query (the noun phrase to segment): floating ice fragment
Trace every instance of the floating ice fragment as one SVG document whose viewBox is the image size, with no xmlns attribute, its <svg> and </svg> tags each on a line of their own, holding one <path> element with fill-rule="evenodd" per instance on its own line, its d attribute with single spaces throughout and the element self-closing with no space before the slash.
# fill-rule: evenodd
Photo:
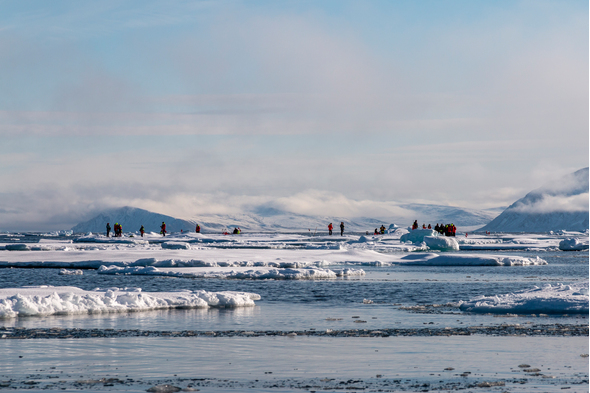
<svg viewBox="0 0 590 393">
<path fill-rule="evenodd" d="M 179 387 L 166 384 L 161 384 L 163 385 L 157 385 L 147 389 L 147 392 L 154 393 L 174 393 L 183 390 Z"/>
<path fill-rule="evenodd" d="M 83 275 L 83 271 L 79 269 L 74 270 L 62 269 L 59 271 L 59 275 Z"/>
</svg>

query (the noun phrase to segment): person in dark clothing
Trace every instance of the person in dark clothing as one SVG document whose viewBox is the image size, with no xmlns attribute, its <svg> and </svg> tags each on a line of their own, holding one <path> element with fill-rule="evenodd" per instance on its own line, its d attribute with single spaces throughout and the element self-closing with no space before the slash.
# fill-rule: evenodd
<svg viewBox="0 0 590 393">
<path fill-rule="evenodd" d="M 418 224 L 417 220 L 415 220 L 412 226 L 412 230 L 418 229 Z"/>
<path fill-rule="evenodd" d="M 111 230 L 111 227 L 109 223 L 107 223 L 106 226 L 106 235 L 108 238 Z"/>
<path fill-rule="evenodd" d="M 165 222 L 162 222 L 161 229 L 161 233 L 165 238 L 166 230 L 166 226 Z"/>
<path fill-rule="evenodd" d="M 139 232 L 140 230 L 141 237 L 143 237 L 145 232 L 145 230 L 143 225 L 142 224 L 140 228 Z"/>
<path fill-rule="evenodd" d="M 344 229 L 345 227 L 343 222 L 341 222 L 340 226 L 341 232 L 341 236 L 343 236 Z"/>
</svg>

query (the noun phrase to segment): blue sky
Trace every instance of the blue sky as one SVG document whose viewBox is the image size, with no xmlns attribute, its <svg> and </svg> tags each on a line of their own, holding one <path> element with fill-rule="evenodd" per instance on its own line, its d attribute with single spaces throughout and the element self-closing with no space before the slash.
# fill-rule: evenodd
<svg viewBox="0 0 590 393">
<path fill-rule="evenodd" d="M 102 208 L 130 205 L 182 217 L 200 214 L 239 212 L 260 204 L 276 204 L 295 213 L 320 214 L 327 210 L 336 215 L 388 215 L 391 204 L 413 202 L 484 208 L 508 205 L 536 187 L 588 165 L 588 1 L 253 1 L 137 2 L 0 1 L 0 230 L 68 228 Z"/>
</svg>

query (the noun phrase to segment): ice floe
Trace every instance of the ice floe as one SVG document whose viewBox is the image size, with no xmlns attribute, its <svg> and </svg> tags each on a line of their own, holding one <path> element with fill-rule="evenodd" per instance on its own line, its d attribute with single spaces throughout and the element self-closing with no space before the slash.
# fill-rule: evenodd
<svg viewBox="0 0 590 393">
<path fill-rule="evenodd" d="M 580 251 L 589 249 L 589 243 L 588 238 L 583 239 L 579 238 L 566 238 L 559 243 L 559 249 L 563 251 Z"/>
<path fill-rule="evenodd" d="M 523 314 L 588 314 L 589 310 L 588 282 L 565 285 L 566 284 L 549 284 L 542 287 L 535 286 L 533 289 L 493 296 L 483 296 L 467 301 L 460 302 L 460 309 L 464 311 L 479 313 L 500 313 Z"/>
<path fill-rule="evenodd" d="M 13 318 L 19 316 L 28 316 L 62 314 L 83 314 L 125 312 L 175 308 L 241 307 L 255 306 L 254 300 L 260 300 L 259 294 L 243 292 L 215 292 L 182 290 L 175 292 L 142 292 L 140 288 L 119 288 L 97 289 L 89 292 L 76 287 L 69 287 L 37 286 L 36 287 L 8 288 L 0 289 L 0 318 Z"/>
<path fill-rule="evenodd" d="M 401 264 L 450 266 L 509 266 L 542 265 L 547 263 L 542 259 L 536 258 L 490 254 L 472 254 L 443 252 L 439 253 L 410 253 L 378 252 L 374 250 L 366 249 L 340 247 L 336 249 L 250 249 L 246 248 L 238 249 L 199 248 L 183 249 L 163 249 L 158 245 L 154 247 L 146 247 L 133 245 L 107 249 L 63 250 L 54 250 L 41 253 L 33 251 L 12 252 L 8 251 L 0 251 L 0 267 L 42 267 L 80 269 L 86 268 L 97 269 L 101 266 L 117 266 L 122 267 L 135 266 L 174 267 L 247 267 L 288 268 L 299 269 L 309 267 L 326 267 L 335 265 L 386 266 Z"/>
<path fill-rule="evenodd" d="M 423 253 L 419 254 L 409 254 L 401 258 L 399 262 L 409 265 L 449 266 L 518 266 L 541 265 L 547 265 L 546 261 L 538 257 L 533 258 L 527 257 L 500 255 L 469 254 L 433 253 Z"/>
<path fill-rule="evenodd" d="M 106 266 L 101 266 L 98 271 L 99 274 L 151 275 L 184 277 L 195 278 L 216 278 L 239 279 L 333 279 L 338 277 L 357 276 L 366 275 L 362 269 L 349 269 L 331 270 L 320 268 L 314 268 L 310 267 L 297 269 L 298 268 L 261 268 L 241 267 L 189 268 L 159 268 L 152 266 L 141 267 L 137 266 L 130 267 Z"/>
</svg>

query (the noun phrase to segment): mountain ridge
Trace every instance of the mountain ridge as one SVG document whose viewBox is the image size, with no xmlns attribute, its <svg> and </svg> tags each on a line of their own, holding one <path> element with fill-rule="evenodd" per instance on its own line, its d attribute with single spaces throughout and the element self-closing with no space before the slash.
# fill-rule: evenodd
<svg viewBox="0 0 590 393">
<path fill-rule="evenodd" d="M 561 230 L 584 231 L 589 228 L 589 213 L 588 204 L 589 182 L 589 168 L 586 167 L 543 186 L 528 193 L 522 198 L 513 203 L 497 217 L 479 230 L 484 231 L 507 232 L 544 232 Z"/>
<path fill-rule="evenodd" d="M 239 227 L 243 230 L 265 232 L 290 231 L 305 232 L 326 231 L 327 226 L 331 221 L 336 229 L 342 220 L 347 231 L 360 232 L 372 231 L 382 225 L 388 226 L 393 223 L 403 226 L 409 226 L 416 218 L 421 224 L 454 223 L 458 226 L 472 227 L 482 225 L 488 222 L 498 214 L 493 210 L 479 210 L 440 205 L 412 204 L 406 204 L 401 206 L 415 214 L 411 217 L 390 217 L 374 218 L 370 217 L 338 218 L 323 216 L 310 216 L 283 211 L 272 207 L 256 206 L 250 212 L 221 215 L 204 215 L 183 219 L 128 206 L 106 210 L 89 220 L 78 224 L 71 229 L 76 233 L 93 232 L 100 233 L 105 231 L 106 222 L 110 223 L 112 228 L 115 222 L 121 223 L 124 232 L 137 232 L 142 224 L 146 231 L 159 233 L 162 221 L 166 222 L 168 232 L 194 231 L 197 223 L 201 226 L 203 233 L 217 233 Z"/>
</svg>

